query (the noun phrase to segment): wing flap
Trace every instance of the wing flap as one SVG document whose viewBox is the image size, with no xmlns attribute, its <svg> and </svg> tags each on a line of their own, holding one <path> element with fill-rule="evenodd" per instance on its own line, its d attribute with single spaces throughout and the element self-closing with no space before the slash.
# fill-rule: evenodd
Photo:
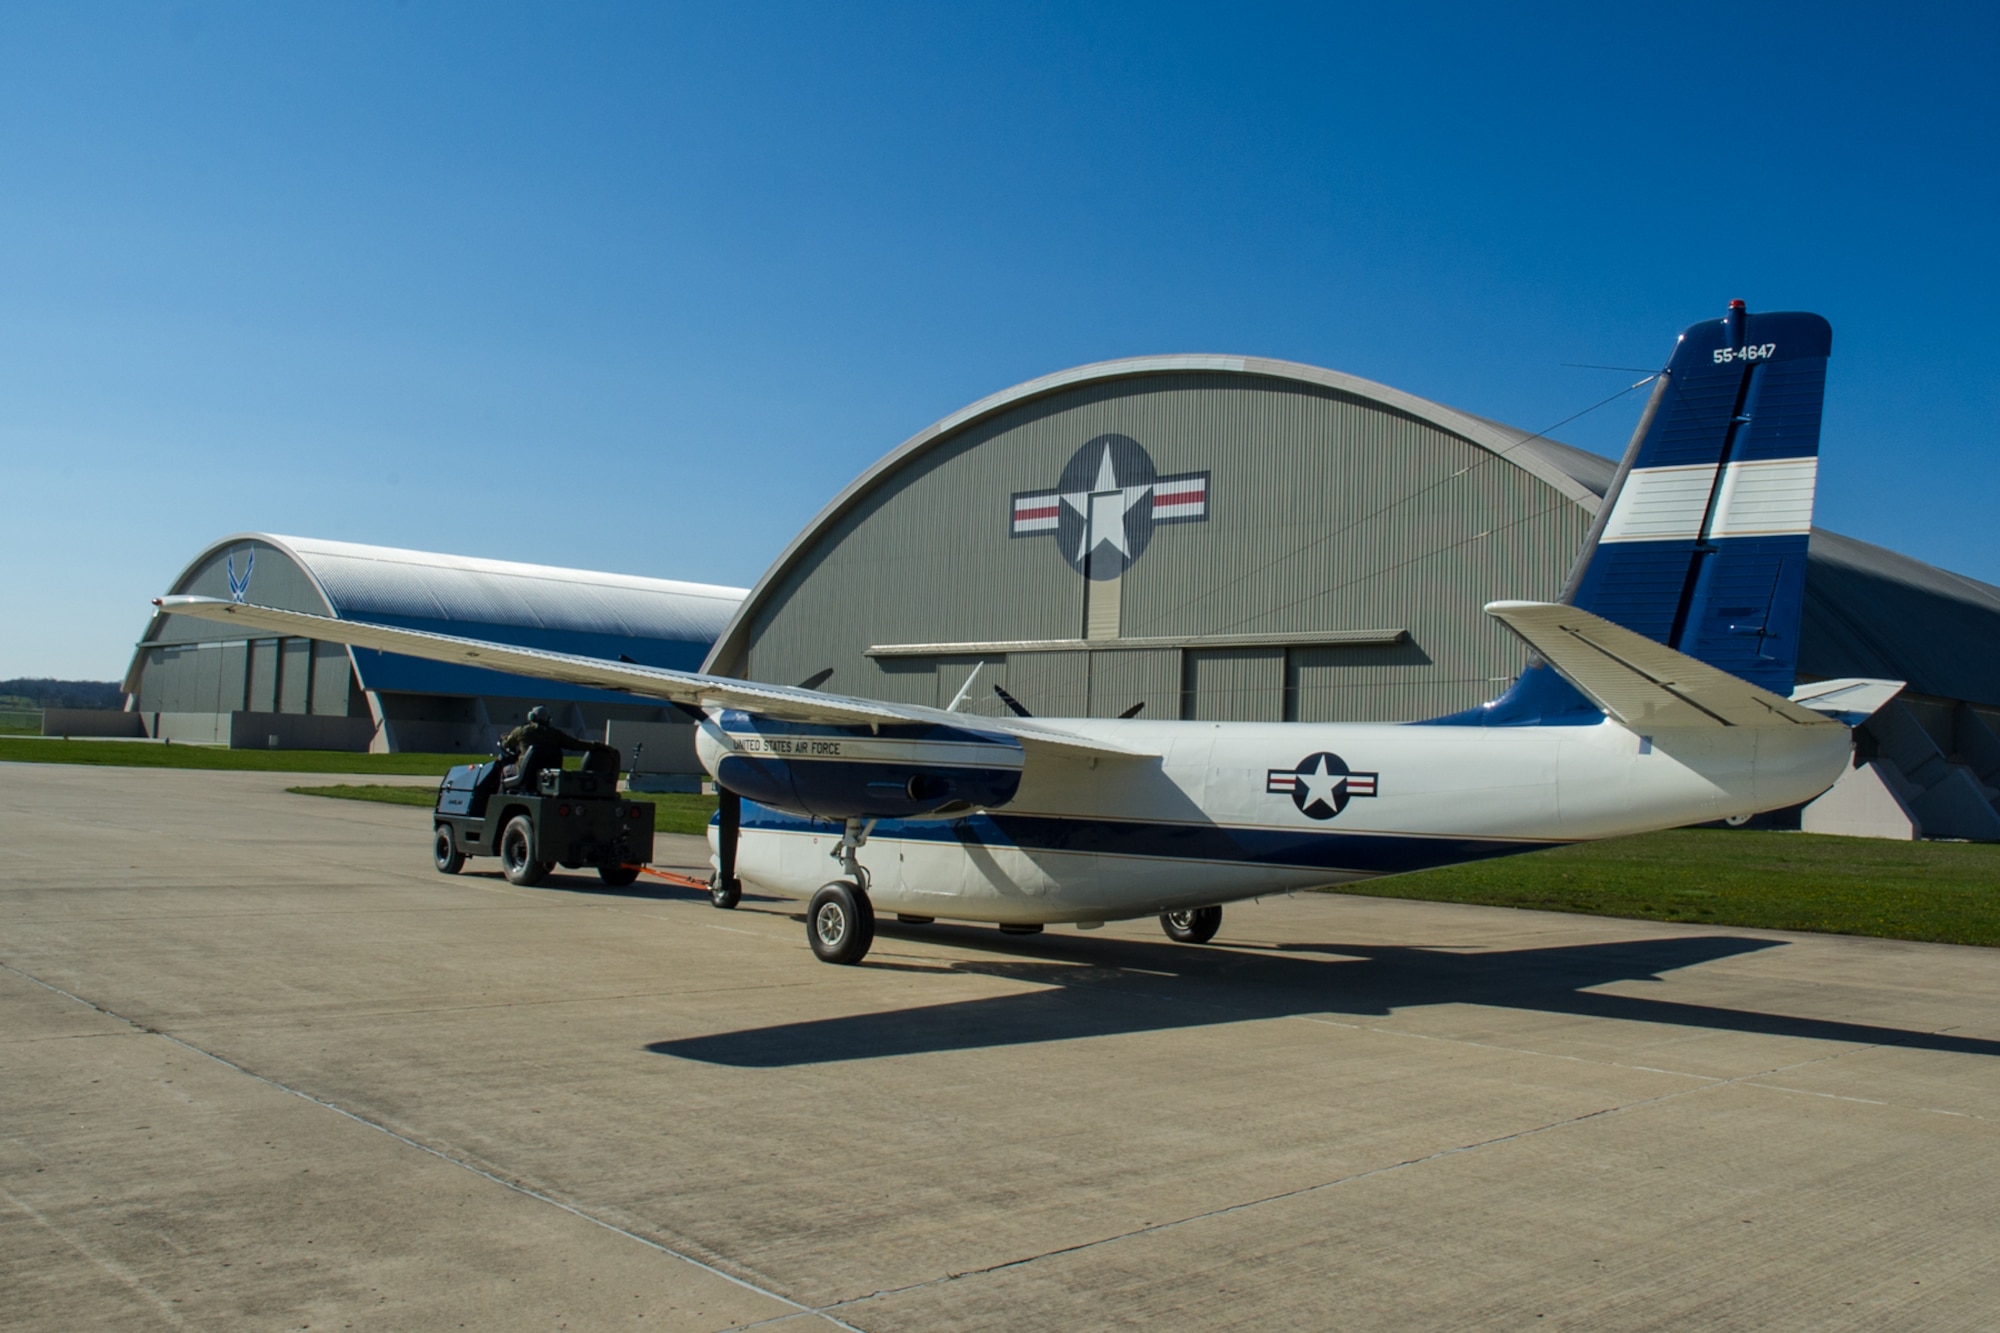
<svg viewBox="0 0 2000 1333">
<path fill-rule="evenodd" d="M 739 710 L 791 722 L 842 726 L 916 723 L 978 729 L 1012 736 L 1029 746 L 1078 757 L 1147 757 L 1140 752 L 1050 726 L 1012 718 L 971 718 L 933 708 L 865 700 L 795 687 L 777 686 L 664 668 L 561 653 L 196 596 L 178 595 L 155 599 L 161 612 L 236 624 L 248 629 L 310 638 L 431 660 L 486 668 L 513 674 L 706 708 Z"/>
<path fill-rule="evenodd" d="M 1485 610 L 1512 630 L 1596 705 L 1625 726 L 1638 730 L 1723 727 L 1777 727 L 1841 725 L 1836 719 L 1772 693 L 1589 612 L 1557 603 L 1505 601 L 1488 604 Z"/>
</svg>

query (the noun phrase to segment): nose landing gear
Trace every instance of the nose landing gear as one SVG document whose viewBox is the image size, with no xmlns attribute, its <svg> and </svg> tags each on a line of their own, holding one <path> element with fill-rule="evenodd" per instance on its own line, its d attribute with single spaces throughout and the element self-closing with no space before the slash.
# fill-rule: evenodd
<svg viewBox="0 0 2000 1333">
<path fill-rule="evenodd" d="M 741 883 L 735 873 L 741 822 L 741 796 L 725 787 L 718 786 L 718 846 L 717 867 L 710 880 L 709 890 L 712 906 L 726 910 L 734 909 L 741 900 Z"/>
</svg>

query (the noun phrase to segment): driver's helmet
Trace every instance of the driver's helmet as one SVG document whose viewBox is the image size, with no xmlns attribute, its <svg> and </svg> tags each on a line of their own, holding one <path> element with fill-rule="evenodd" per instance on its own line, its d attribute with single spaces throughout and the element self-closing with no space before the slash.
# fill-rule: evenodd
<svg viewBox="0 0 2000 1333">
<path fill-rule="evenodd" d="M 527 721 L 532 724 L 549 724 L 551 716 L 549 710 L 544 706 L 539 705 L 531 708 L 527 714 Z"/>
</svg>

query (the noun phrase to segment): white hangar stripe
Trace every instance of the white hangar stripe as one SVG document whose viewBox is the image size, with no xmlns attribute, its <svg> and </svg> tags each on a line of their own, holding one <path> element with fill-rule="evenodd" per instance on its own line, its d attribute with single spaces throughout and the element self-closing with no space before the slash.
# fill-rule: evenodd
<svg viewBox="0 0 2000 1333">
<path fill-rule="evenodd" d="M 1060 526 L 1061 496 L 1057 493 L 1051 492 L 1044 494 L 1015 496 L 1013 503 L 1012 530 L 1014 535 L 1056 530 Z"/>
<path fill-rule="evenodd" d="M 1810 532 L 1818 459 L 1809 457 L 1733 463 L 1724 468 L 1718 487 L 1715 464 L 1637 469 L 1628 475 L 1600 539 L 1604 542 L 1689 540 L 1701 537 L 1712 491 L 1715 495 L 1714 513 L 1707 526 L 1711 537 L 1738 537 L 1806 534 Z"/>
<path fill-rule="evenodd" d="M 1155 522 L 1200 520 L 1206 517 L 1208 474 L 1204 472 L 1159 479 L 1153 486 L 1151 515 Z"/>
</svg>

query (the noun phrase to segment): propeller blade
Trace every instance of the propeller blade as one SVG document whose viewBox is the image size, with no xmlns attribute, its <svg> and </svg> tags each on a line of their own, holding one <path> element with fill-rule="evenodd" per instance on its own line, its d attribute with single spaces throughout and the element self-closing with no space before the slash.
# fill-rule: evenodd
<svg viewBox="0 0 2000 1333">
<path fill-rule="evenodd" d="M 816 690 L 825 683 L 834 673 L 834 668 L 828 667 L 814 673 L 799 683 L 798 688 L 809 690 Z"/>
<path fill-rule="evenodd" d="M 1145 706 L 1145 701 L 1141 700 L 1122 712 L 1118 715 L 1120 719 L 1129 719 L 1138 715 Z"/>
<path fill-rule="evenodd" d="M 1006 706 L 1017 716 L 1027 718 L 1034 715 L 1000 685 L 996 683 L 992 687 L 995 693 Z"/>
</svg>

